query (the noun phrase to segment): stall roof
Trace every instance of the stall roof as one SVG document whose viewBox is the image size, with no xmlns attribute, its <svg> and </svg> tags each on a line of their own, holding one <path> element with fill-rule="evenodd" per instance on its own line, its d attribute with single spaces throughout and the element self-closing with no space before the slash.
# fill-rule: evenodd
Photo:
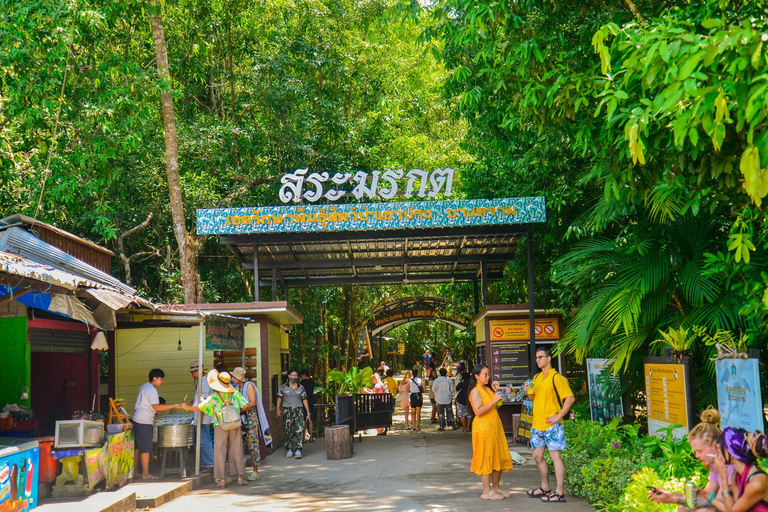
<svg viewBox="0 0 768 512">
<path fill-rule="evenodd" d="M 303 316 L 292 306 L 285 302 L 250 302 L 252 303 L 193 304 L 171 305 L 158 305 L 154 310 L 144 309 L 131 309 L 118 312 L 118 321 L 121 327 L 142 326 L 160 326 L 193 325 L 200 321 L 200 314 L 221 315 L 230 315 L 238 317 L 250 317 L 265 316 L 279 325 L 288 325 L 299 324 L 303 322 Z"/>
</svg>

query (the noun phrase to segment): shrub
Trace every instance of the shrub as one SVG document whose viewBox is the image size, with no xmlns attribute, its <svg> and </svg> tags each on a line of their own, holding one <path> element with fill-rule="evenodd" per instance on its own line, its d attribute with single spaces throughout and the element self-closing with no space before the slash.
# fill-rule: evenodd
<svg viewBox="0 0 768 512">
<path fill-rule="evenodd" d="M 692 451 L 686 440 L 674 440 L 669 429 L 664 438 L 641 436 L 637 425 L 620 425 L 617 418 L 604 427 L 601 423 L 577 419 L 565 423 L 568 448 L 561 453 L 566 468 L 565 487 L 567 493 L 582 497 L 592 504 L 607 510 L 636 510 L 626 507 L 625 499 L 645 500 L 647 492 L 644 486 L 653 484 L 634 484 L 637 479 L 655 478 L 660 486 L 663 478 L 664 486 L 668 482 L 673 485 L 692 477 L 699 485 L 704 485 L 703 466 L 692 456 Z M 652 510 L 659 510 L 654 504 Z M 547 457 L 551 469 L 551 460 Z"/>
<path fill-rule="evenodd" d="M 599 504 L 598 509 L 605 512 L 624 512 L 630 510 L 636 512 L 662 512 L 667 511 L 672 512 L 677 511 L 679 505 L 669 504 L 657 504 L 647 499 L 648 490 L 646 486 L 662 488 L 674 493 L 683 493 L 686 478 L 671 477 L 663 480 L 651 467 L 644 467 L 632 476 L 621 499 L 614 503 Z"/>
</svg>

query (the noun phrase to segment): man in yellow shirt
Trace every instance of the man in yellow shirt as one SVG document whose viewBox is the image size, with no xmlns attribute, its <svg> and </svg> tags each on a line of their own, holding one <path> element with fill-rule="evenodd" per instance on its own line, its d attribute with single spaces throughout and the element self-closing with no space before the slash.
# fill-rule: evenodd
<svg viewBox="0 0 768 512">
<path fill-rule="evenodd" d="M 569 411 L 575 401 L 574 397 L 566 378 L 553 369 L 551 362 L 552 358 L 550 349 L 541 348 L 536 351 L 536 363 L 541 372 L 534 376 L 532 388 L 526 382 L 526 390 L 533 403 L 533 418 L 531 428 L 531 445 L 541 480 L 541 487 L 527 492 L 528 497 L 539 498 L 544 502 L 565 502 L 564 493 L 564 478 L 565 470 L 561 454 L 566 445 L 563 422 L 562 420 Z M 557 486 L 555 492 L 551 491 L 549 480 L 549 469 L 544 457 L 544 448 L 549 451 L 555 470 Z"/>
<path fill-rule="evenodd" d="M 393 378 L 394 372 L 392 368 L 386 370 L 386 378 L 384 381 L 386 386 L 388 390 L 392 396 L 392 402 L 391 409 L 394 411 L 396 399 L 397 394 L 399 385 L 397 380 Z"/>
</svg>

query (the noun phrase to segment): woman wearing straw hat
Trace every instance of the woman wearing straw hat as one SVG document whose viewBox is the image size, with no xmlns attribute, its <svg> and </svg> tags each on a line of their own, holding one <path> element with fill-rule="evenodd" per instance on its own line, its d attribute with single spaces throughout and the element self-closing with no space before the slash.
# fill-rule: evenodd
<svg viewBox="0 0 768 512">
<path fill-rule="evenodd" d="M 247 403 L 246 399 L 231 385 L 231 377 L 229 373 L 212 370 L 207 374 L 207 381 L 213 392 L 196 406 L 184 404 L 183 409 L 190 411 L 200 411 L 214 417 L 214 478 L 216 482 L 216 487 L 223 488 L 226 484 L 226 463 L 229 459 L 230 473 L 236 470 L 238 477 L 238 486 L 246 486 L 244 457 L 243 450 L 243 441 L 240 428 L 225 431 L 220 423 L 223 408 L 231 404 L 240 412 Z"/>
</svg>

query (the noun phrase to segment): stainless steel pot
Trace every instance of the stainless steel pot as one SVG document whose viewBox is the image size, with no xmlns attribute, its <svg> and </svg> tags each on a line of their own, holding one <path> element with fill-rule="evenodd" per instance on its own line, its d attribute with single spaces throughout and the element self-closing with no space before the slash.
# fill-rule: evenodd
<svg viewBox="0 0 768 512">
<path fill-rule="evenodd" d="M 161 425 L 157 427 L 158 432 L 157 445 L 160 448 L 175 448 L 192 446 L 194 443 L 194 425 L 185 424 L 183 425 Z"/>
</svg>

